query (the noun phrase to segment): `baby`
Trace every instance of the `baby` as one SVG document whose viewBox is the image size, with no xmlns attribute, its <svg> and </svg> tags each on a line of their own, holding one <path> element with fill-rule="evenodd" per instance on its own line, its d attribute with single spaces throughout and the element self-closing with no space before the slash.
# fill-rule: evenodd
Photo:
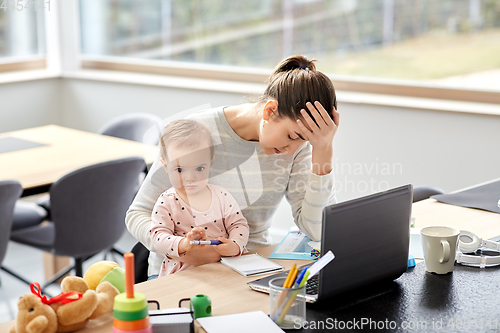
<svg viewBox="0 0 500 333">
<path fill-rule="evenodd" d="M 163 131 L 160 141 L 160 160 L 165 167 L 171 183 L 172 187 L 160 195 L 152 212 L 152 227 L 149 233 L 156 251 L 165 255 L 160 272 L 160 276 L 171 274 L 194 267 L 196 262 L 196 256 L 203 255 L 203 252 L 216 251 L 219 256 L 237 256 L 243 254 L 249 237 L 249 228 L 246 220 L 243 216 L 236 201 L 228 191 L 219 186 L 208 184 L 209 173 L 211 164 L 214 158 L 214 140 L 208 128 L 204 125 L 194 120 L 176 120 L 168 124 Z M 196 245 L 191 242 L 202 240 L 218 240 L 220 245 Z"/>
</svg>

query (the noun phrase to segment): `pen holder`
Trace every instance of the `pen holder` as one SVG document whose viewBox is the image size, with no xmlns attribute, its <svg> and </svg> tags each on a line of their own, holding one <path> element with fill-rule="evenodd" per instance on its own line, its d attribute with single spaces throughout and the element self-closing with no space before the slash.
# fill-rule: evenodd
<svg viewBox="0 0 500 333">
<path fill-rule="evenodd" d="M 270 318 L 283 329 L 301 329 L 306 317 L 305 283 L 302 287 L 283 288 L 286 278 L 286 277 L 272 279 L 269 283 L 270 289 Z"/>
</svg>

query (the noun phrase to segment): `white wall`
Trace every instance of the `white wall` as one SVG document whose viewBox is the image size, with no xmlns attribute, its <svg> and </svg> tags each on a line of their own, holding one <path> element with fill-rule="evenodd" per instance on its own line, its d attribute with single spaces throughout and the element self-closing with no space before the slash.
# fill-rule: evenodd
<svg viewBox="0 0 500 333">
<path fill-rule="evenodd" d="M 451 191 L 495 178 L 500 177 L 500 116 L 496 116 L 374 106 L 342 105 L 338 107 L 341 114 L 341 126 L 335 141 L 335 161 L 338 166 L 336 172 L 343 198 L 351 198 L 360 194 L 369 194 L 372 181 L 375 190 L 383 190 L 388 184 L 392 187 L 409 182 L 415 185 L 433 185 Z M 353 193 L 351 180 L 354 180 L 357 193 Z"/>
<path fill-rule="evenodd" d="M 492 179 L 500 177 L 500 117 L 476 114 L 471 114 L 345 103 L 339 92 L 339 111 L 341 115 L 341 123 L 334 145 L 334 166 L 337 180 L 338 198 L 341 201 L 408 183 L 416 185 L 432 185 L 451 191 Z M 52 123 L 89 131 L 97 131 L 106 121 L 120 114 L 136 112 L 150 112 L 165 118 L 172 114 L 208 103 L 213 107 L 223 105 L 233 105 L 247 100 L 244 95 L 240 94 L 205 91 L 64 78 L 0 85 L 1 115 L 0 132 Z M 273 225 L 277 228 L 275 235 L 281 234 L 292 225 L 288 205 L 284 204 L 280 208 Z"/>
<path fill-rule="evenodd" d="M 44 125 L 55 123 L 61 123 L 62 119 L 60 104 L 61 100 L 61 79 L 45 79 L 41 80 L 27 81 L 4 84 L 0 84 L 0 133 L 3 132 Z"/>
<path fill-rule="evenodd" d="M 334 168 L 336 177 L 337 199 L 342 201 L 405 184 L 437 186 L 449 192 L 500 177 L 500 116 L 481 115 L 350 104 L 343 104 L 339 94 L 339 111 L 341 115 L 341 124 L 334 141 Z M 279 228 L 274 233 L 276 239 L 291 226 L 291 216 L 286 205 L 282 205 L 272 226 Z"/>
<path fill-rule="evenodd" d="M 496 116 L 369 105 L 363 104 L 343 103 L 341 91 L 339 97 L 339 111 L 341 115 L 341 125 L 335 139 L 334 164 L 336 174 L 339 201 L 349 199 L 406 183 L 418 185 L 433 185 L 451 191 L 500 176 L 500 117 Z M 206 104 L 213 106 L 232 105 L 246 101 L 247 97 L 241 94 L 171 88 L 74 79 L 63 79 L 61 108 L 62 125 L 89 131 L 97 131 L 106 121 L 120 114 L 136 112 L 150 112 L 165 118 L 173 114 Z"/>
<path fill-rule="evenodd" d="M 123 83 L 115 83 L 99 81 L 93 81 L 74 79 L 64 79 L 62 104 L 63 125 L 74 128 L 95 132 L 107 121 L 121 114 L 139 112 L 147 112 L 155 114 L 164 119 L 173 114 L 194 108 L 208 103 L 213 107 L 224 105 L 233 105 L 244 101 L 244 95 L 205 91 L 168 88 L 155 86 L 135 85 Z"/>
</svg>

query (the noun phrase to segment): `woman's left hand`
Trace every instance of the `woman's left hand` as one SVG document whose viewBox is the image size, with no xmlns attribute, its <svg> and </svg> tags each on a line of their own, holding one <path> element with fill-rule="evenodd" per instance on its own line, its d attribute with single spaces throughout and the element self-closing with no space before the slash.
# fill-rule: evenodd
<svg viewBox="0 0 500 333">
<path fill-rule="evenodd" d="M 306 106 L 314 118 L 314 121 L 311 117 L 304 109 L 301 110 L 301 114 L 305 120 L 305 124 L 301 119 L 297 120 L 298 125 L 305 137 L 315 149 L 326 149 L 331 148 L 333 140 L 339 125 L 339 113 L 332 106 L 333 121 L 319 101 L 317 101 L 313 104 L 307 101 Z"/>
<path fill-rule="evenodd" d="M 312 152 L 312 157 L 311 172 L 317 175 L 324 175 L 329 174 L 332 170 L 333 146 L 333 139 L 337 131 L 339 123 L 339 113 L 332 106 L 332 111 L 333 121 L 330 117 L 322 105 L 317 101 L 313 104 L 307 101 L 306 106 L 314 118 L 314 121 L 304 109 L 300 111 L 304 119 L 305 123 L 301 120 L 297 120 L 297 123 L 303 134 L 313 147 Z"/>
</svg>

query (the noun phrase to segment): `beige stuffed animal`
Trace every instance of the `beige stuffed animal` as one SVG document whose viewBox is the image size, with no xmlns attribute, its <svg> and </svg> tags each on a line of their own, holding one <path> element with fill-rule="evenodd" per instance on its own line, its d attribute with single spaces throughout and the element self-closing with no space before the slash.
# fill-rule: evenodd
<svg viewBox="0 0 500 333">
<path fill-rule="evenodd" d="M 119 294 L 118 290 L 108 282 L 102 282 L 95 290 L 89 290 L 87 283 L 80 277 L 69 276 L 63 279 L 61 284 L 61 288 L 64 293 L 74 291 L 78 292 L 83 296 L 79 299 L 65 304 L 56 302 L 49 305 L 43 304 L 40 297 L 34 294 L 27 294 L 23 295 L 18 303 L 19 311 L 15 327 L 11 328 L 10 333 L 43 333 L 66 332 L 72 332 L 84 327 L 89 320 L 97 318 L 112 311 L 115 296 Z M 37 309 L 37 316 L 34 315 L 30 309 Z"/>
<path fill-rule="evenodd" d="M 10 328 L 10 333 L 55 333 L 58 326 L 56 314 L 52 308 L 49 305 L 42 303 L 41 299 L 36 295 L 31 293 L 26 293 L 18 300 L 18 307 L 19 311 L 16 320 L 16 325 Z"/>
</svg>

